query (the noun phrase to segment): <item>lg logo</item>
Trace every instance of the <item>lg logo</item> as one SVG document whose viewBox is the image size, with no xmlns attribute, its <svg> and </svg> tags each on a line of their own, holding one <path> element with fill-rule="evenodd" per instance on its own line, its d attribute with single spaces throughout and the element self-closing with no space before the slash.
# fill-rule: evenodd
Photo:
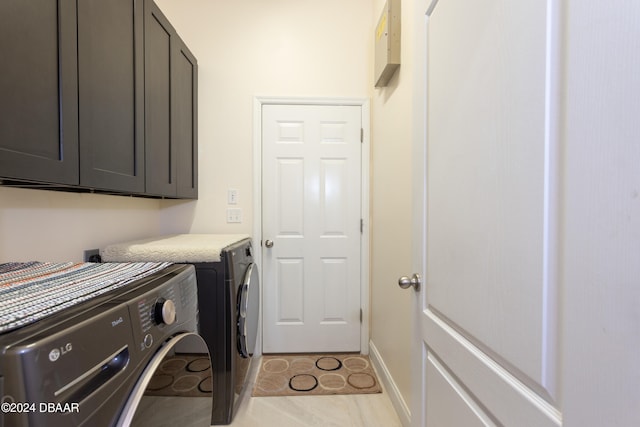
<svg viewBox="0 0 640 427">
<path fill-rule="evenodd" d="M 52 363 L 53 362 L 57 361 L 59 358 L 72 350 L 72 345 L 71 343 L 67 343 L 67 344 L 58 348 L 56 348 L 50 351 L 49 355 L 49 359 Z"/>
</svg>

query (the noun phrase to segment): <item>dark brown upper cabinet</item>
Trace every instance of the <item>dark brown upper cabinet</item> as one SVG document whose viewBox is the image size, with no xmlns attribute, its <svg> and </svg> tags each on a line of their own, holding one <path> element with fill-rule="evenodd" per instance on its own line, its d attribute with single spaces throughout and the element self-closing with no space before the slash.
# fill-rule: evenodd
<svg viewBox="0 0 640 427">
<path fill-rule="evenodd" d="M 197 85 L 198 79 L 196 58 L 189 50 L 182 40 L 177 38 L 175 53 L 173 64 L 174 98 L 174 107 L 173 134 L 178 147 L 177 154 L 178 197 L 197 199 L 198 195 L 198 173 L 197 102 Z"/>
<path fill-rule="evenodd" d="M 20 179 L 30 181 L 75 185 L 79 184 L 78 159 L 78 103 L 76 40 L 76 14 L 75 1 L 65 0 L 43 2 L 34 0 L 1 0 L 0 5 L 0 117 L 0 179 Z"/>
<path fill-rule="evenodd" d="M 197 198 L 197 63 L 195 58 L 182 41 L 168 20 L 152 0 L 145 0 L 145 119 L 146 151 L 146 192 L 153 195 L 184 198 Z"/>
<path fill-rule="evenodd" d="M 78 61 L 80 164 L 80 185 L 93 188 L 138 193 L 143 193 L 145 188 L 144 159 L 144 84 L 143 54 L 144 44 L 144 5 L 142 1 L 130 0 L 84 0 L 78 2 Z"/>
<path fill-rule="evenodd" d="M 178 198 L 197 198 L 197 62 L 157 6 L 151 0 L 62 0 L 46 2 L 34 0 L 1 0 L 0 5 L 0 56 L 2 60 L 0 75 L 0 183 L 22 186 L 45 184 L 45 188 Z"/>
</svg>

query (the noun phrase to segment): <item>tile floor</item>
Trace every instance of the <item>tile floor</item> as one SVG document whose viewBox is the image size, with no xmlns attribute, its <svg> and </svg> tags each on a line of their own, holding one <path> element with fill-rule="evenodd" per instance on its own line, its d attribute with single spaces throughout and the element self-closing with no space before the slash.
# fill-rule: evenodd
<svg viewBox="0 0 640 427">
<path fill-rule="evenodd" d="M 328 396 L 274 397 L 251 397 L 243 401 L 232 424 L 233 427 L 346 427 L 401 427 L 400 421 L 386 393 L 380 394 Z"/>
<path fill-rule="evenodd" d="M 271 397 L 250 397 L 255 381 L 249 381 L 247 392 L 243 397 L 231 427 L 401 427 L 401 423 L 386 392 L 375 394 L 323 396 Z M 207 417 L 210 406 L 208 399 L 196 398 L 178 398 L 185 401 L 179 405 L 180 410 L 176 411 L 175 401 L 170 402 L 156 397 L 146 401 L 155 401 L 154 405 L 145 410 L 144 399 L 138 411 L 141 416 L 132 426 L 161 426 L 200 427 L 209 425 Z M 156 410 L 158 404 L 166 410 Z M 251 378 L 255 378 L 255 372 L 253 372 Z"/>
</svg>

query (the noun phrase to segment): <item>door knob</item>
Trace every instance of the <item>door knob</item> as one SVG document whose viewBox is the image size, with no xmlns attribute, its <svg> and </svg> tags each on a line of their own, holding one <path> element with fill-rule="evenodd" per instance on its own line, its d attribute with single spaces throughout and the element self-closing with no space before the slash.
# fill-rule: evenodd
<svg viewBox="0 0 640 427">
<path fill-rule="evenodd" d="M 268 248 L 272 248 L 274 244 L 274 242 L 273 241 L 268 239 L 268 240 L 265 241 L 265 246 Z"/>
<path fill-rule="evenodd" d="M 421 282 L 421 278 L 419 274 L 416 273 L 410 278 L 406 276 L 402 276 L 398 281 L 398 285 L 403 289 L 406 289 L 410 287 L 414 287 L 415 291 L 419 291 L 420 289 Z"/>
</svg>

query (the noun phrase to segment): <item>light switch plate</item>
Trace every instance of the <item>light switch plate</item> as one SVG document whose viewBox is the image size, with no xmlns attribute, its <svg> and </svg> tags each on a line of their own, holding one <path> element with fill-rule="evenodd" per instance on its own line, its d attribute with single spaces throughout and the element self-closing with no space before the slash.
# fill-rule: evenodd
<svg viewBox="0 0 640 427">
<path fill-rule="evenodd" d="M 227 223 L 241 223 L 242 221 L 242 209 L 238 208 L 227 208 Z"/>
<path fill-rule="evenodd" d="M 234 205 L 238 203 L 238 190 L 236 189 L 228 189 L 228 204 Z"/>
</svg>

